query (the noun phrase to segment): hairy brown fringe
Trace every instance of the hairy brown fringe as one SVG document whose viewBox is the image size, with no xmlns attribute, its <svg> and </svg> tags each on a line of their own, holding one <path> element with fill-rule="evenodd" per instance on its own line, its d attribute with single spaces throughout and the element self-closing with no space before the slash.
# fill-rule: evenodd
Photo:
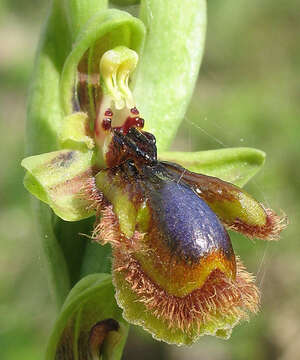
<svg viewBox="0 0 300 360">
<path fill-rule="evenodd" d="M 183 297 L 172 296 L 167 293 L 157 285 L 144 273 L 139 264 L 132 256 L 122 256 L 121 251 L 115 251 L 114 258 L 114 271 L 121 272 L 133 292 L 138 296 L 138 300 L 155 316 L 165 321 L 170 328 L 175 327 L 188 332 L 190 328 L 196 326 L 199 330 L 202 325 L 209 321 L 214 322 L 218 322 L 221 317 L 234 316 L 237 320 L 244 319 L 248 319 L 248 312 L 256 313 L 258 311 L 260 298 L 258 289 L 254 283 L 254 277 L 246 271 L 241 262 L 237 258 L 237 275 L 235 280 L 229 279 L 220 270 L 214 270 L 210 275 L 202 287 Z"/>
<path fill-rule="evenodd" d="M 131 238 L 127 238 L 121 233 L 119 223 L 117 217 L 113 211 L 113 205 L 107 205 L 98 213 L 98 222 L 93 231 L 92 235 L 92 239 L 102 245 L 109 243 L 115 248 L 118 247 L 123 249 L 121 250 L 128 254 L 140 250 L 141 241 L 145 235 L 137 231 L 136 230 Z"/>
<path fill-rule="evenodd" d="M 92 239 L 104 245 L 109 243 L 113 246 L 119 244 L 120 240 L 120 236 L 119 225 L 116 215 L 114 214 L 112 205 L 108 205 L 102 210 L 100 210 L 99 217 L 99 223 L 95 227 L 92 234 Z"/>
<path fill-rule="evenodd" d="M 288 224 L 287 216 L 284 215 L 282 216 L 277 215 L 273 210 L 267 208 L 265 211 L 267 216 L 266 219 L 266 224 L 262 226 L 246 224 L 246 223 L 240 220 L 236 220 L 231 224 L 224 224 L 228 229 L 236 231 L 241 233 L 250 238 L 255 238 L 264 240 L 273 241 L 279 240 L 280 235 L 281 231 L 285 229 Z"/>
<path fill-rule="evenodd" d="M 107 203 L 102 192 L 98 189 L 96 185 L 96 181 L 94 176 L 90 176 L 85 182 L 80 191 L 80 197 L 84 198 L 88 201 L 89 205 L 88 206 L 88 210 L 93 210 L 97 213 L 96 214 L 100 212 Z"/>
</svg>

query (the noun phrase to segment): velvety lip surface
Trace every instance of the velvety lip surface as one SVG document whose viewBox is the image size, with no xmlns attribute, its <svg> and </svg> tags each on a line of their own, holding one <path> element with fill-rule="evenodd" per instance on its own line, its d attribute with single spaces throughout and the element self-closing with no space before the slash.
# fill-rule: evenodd
<svg viewBox="0 0 300 360">
<path fill-rule="evenodd" d="M 154 209 L 153 214 L 154 219 L 165 235 L 171 250 L 189 260 L 196 262 L 205 255 L 217 250 L 222 250 L 228 259 L 233 255 L 233 251 L 229 237 L 226 231 L 216 215 L 204 201 L 189 187 L 179 182 L 167 178 L 161 179 L 154 175 L 153 182 L 148 183 L 148 197 L 151 204 L 151 208 Z"/>
</svg>

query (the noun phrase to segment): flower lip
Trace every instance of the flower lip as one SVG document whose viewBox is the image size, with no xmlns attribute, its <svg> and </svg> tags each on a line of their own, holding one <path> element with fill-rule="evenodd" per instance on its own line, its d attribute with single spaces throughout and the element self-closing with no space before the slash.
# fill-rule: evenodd
<svg viewBox="0 0 300 360">
<path fill-rule="evenodd" d="M 174 163 L 166 162 L 161 163 L 167 168 L 170 175 L 191 187 L 199 197 L 205 201 L 217 215 L 225 226 L 230 229 L 241 233 L 250 238 L 257 238 L 265 240 L 275 240 L 279 238 L 279 234 L 287 226 L 287 221 L 285 216 L 281 217 L 270 209 L 265 208 L 265 206 L 256 200 L 244 190 L 230 183 L 224 181 L 218 178 L 191 172 L 184 168 Z"/>
<path fill-rule="evenodd" d="M 150 208 L 155 209 L 152 213 L 153 220 L 156 225 L 164 235 L 171 253 L 178 254 L 180 258 L 193 263 L 197 263 L 204 257 L 214 252 L 220 251 L 225 255 L 227 259 L 232 261 L 234 255 L 229 236 L 217 217 L 207 204 L 188 186 L 180 182 L 175 181 L 160 163 L 155 166 L 143 166 L 141 170 L 143 179 L 141 184 L 145 189 L 149 203 Z"/>
<path fill-rule="evenodd" d="M 152 165 L 148 163 L 140 163 L 136 164 L 134 160 L 127 160 L 120 165 L 110 169 L 103 170 L 96 177 L 96 184 L 104 193 L 104 197 L 110 201 L 119 220 L 121 233 L 115 232 L 114 242 L 124 237 L 122 229 L 126 229 L 126 238 L 131 238 L 135 231 L 144 235 L 144 240 L 128 240 L 140 248 L 136 255 L 148 275 L 155 281 L 172 293 L 179 296 L 187 293 L 204 282 L 210 272 L 217 268 L 226 274 L 230 278 L 235 278 L 235 259 L 232 247 L 227 233 L 216 216 L 206 204 L 187 186 L 175 181 L 159 163 Z M 128 208 L 132 225 L 128 226 L 129 215 L 124 213 L 124 208 Z M 172 271 L 168 270 L 168 264 L 172 264 Z M 153 256 L 144 256 L 150 252 Z M 103 224 L 108 224 L 104 220 Z"/>
<path fill-rule="evenodd" d="M 208 176 L 192 173 L 174 163 L 157 161 L 155 137 L 151 134 L 132 126 L 126 132 L 119 128 L 112 128 L 112 151 L 119 155 L 110 163 L 114 165 L 102 172 L 101 181 L 96 183 L 105 187 L 104 195 L 111 203 L 110 212 L 103 212 L 103 220 L 98 227 L 104 235 L 110 236 L 114 257 L 114 277 L 119 305 L 123 307 L 125 316 L 132 322 L 142 324 L 159 338 L 169 338 L 164 331 L 157 329 L 154 324 L 158 324 L 169 329 L 172 333 L 192 339 L 206 333 L 228 337 L 233 326 L 240 320 L 247 317 L 247 312 L 257 312 L 259 301 L 259 293 L 250 274 L 246 272 L 234 253 L 230 239 L 223 225 L 227 225 L 229 220 L 239 218 L 253 228 L 252 219 L 256 220 L 258 224 L 263 223 L 268 215 L 262 206 L 244 191 L 230 184 Z M 132 224 L 130 231 L 124 225 L 124 213 L 118 204 L 122 201 L 129 204 Z M 102 231 L 112 218 L 114 225 L 108 231 Z M 134 316 L 132 309 L 138 301 L 139 305 Z M 253 210 L 259 209 L 258 216 Z M 228 211 L 224 218 L 224 208 Z M 127 229 L 127 235 L 121 230 Z"/>
<path fill-rule="evenodd" d="M 177 255 L 180 260 L 193 263 L 197 263 L 204 257 L 214 252 L 219 252 L 226 257 L 228 261 L 233 261 L 234 255 L 229 236 L 217 217 L 210 208 L 189 186 L 174 179 L 160 162 L 155 163 L 137 163 L 133 160 L 127 160 L 119 166 L 107 171 L 112 184 L 115 177 L 119 177 L 118 183 L 128 191 L 132 192 L 131 198 L 137 208 L 146 200 L 152 219 L 149 228 L 149 232 L 153 231 L 158 228 L 156 236 L 163 233 L 163 238 L 164 244 L 173 255 Z"/>
<path fill-rule="evenodd" d="M 144 161 L 137 162 L 132 158 L 115 167 L 101 171 L 102 182 L 108 184 L 104 196 L 111 200 L 111 206 L 104 211 L 98 228 L 103 237 L 103 241 L 111 241 L 114 259 L 113 271 L 118 303 L 124 310 L 124 316 L 129 321 L 143 326 L 158 338 L 169 342 L 188 343 L 195 341 L 201 335 L 208 334 L 228 337 L 233 326 L 240 320 L 247 317 L 247 312 L 257 312 L 259 300 L 258 291 L 252 278 L 235 258 L 228 235 L 210 208 L 190 187 L 174 177 L 163 164 L 158 161 L 154 164 Z M 122 214 L 118 212 L 118 204 L 126 198 L 134 207 L 134 226 L 132 236 L 125 236 L 121 229 L 121 223 L 127 221 Z"/>
</svg>

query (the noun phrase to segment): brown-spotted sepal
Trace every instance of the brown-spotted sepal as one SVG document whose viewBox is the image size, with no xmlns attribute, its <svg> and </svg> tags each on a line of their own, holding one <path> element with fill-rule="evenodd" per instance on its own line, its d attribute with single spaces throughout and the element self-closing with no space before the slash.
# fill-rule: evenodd
<svg viewBox="0 0 300 360">
<path fill-rule="evenodd" d="M 67 221 L 77 221 L 88 217 L 94 214 L 94 210 L 91 206 L 90 197 L 94 194 L 89 191 L 89 196 L 85 196 L 85 191 L 95 175 L 100 170 L 96 164 L 94 155 L 92 151 L 88 151 L 84 152 L 76 150 L 65 149 L 58 151 L 47 153 L 26 158 L 22 161 L 22 165 L 27 171 L 24 180 L 24 184 L 28 191 L 29 191 L 40 200 L 48 204 L 58 216 Z"/>
<path fill-rule="evenodd" d="M 218 216 L 224 225 L 230 229 L 241 233 L 251 238 L 257 238 L 267 240 L 275 240 L 279 239 L 280 232 L 285 228 L 287 221 L 286 216 L 280 217 L 272 210 L 267 208 L 242 189 L 230 183 L 224 181 L 218 178 L 191 172 L 184 168 L 174 163 L 167 162 L 163 162 L 167 169 L 175 178 L 192 187 L 196 194 L 207 203 L 210 207 Z"/>
</svg>

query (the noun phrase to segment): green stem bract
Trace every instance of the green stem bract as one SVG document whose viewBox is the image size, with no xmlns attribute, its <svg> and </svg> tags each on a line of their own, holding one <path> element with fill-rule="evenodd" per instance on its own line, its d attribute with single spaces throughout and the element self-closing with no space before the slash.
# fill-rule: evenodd
<svg viewBox="0 0 300 360">
<path fill-rule="evenodd" d="M 27 155 L 39 154 L 57 149 L 57 136 L 61 121 L 62 115 L 59 99 L 59 88 L 60 74 L 62 70 L 65 59 L 71 48 L 71 40 L 69 30 L 65 20 L 65 15 L 63 9 L 58 2 L 54 2 L 48 16 L 46 24 L 41 37 L 36 58 L 33 77 L 31 84 L 27 115 Z M 50 287 L 55 296 L 56 302 L 60 308 L 70 289 L 70 280 L 67 263 L 60 245 L 60 240 L 54 232 L 53 225 L 55 218 L 50 208 L 43 203 L 39 202 L 34 208 L 37 219 L 39 234 L 49 270 Z"/>
</svg>

